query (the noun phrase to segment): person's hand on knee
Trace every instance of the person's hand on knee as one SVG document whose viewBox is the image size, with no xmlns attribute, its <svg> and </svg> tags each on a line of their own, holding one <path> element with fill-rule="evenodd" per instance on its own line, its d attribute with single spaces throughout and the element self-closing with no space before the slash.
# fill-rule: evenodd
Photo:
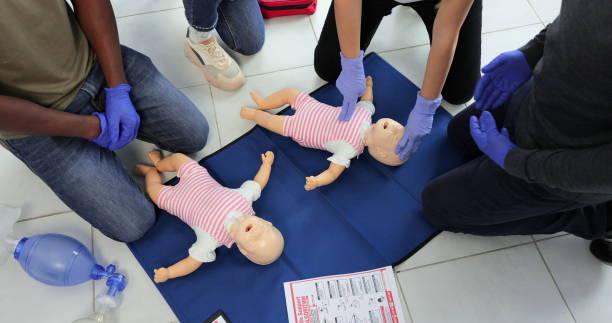
<svg viewBox="0 0 612 323">
<path fill-rule="evenodd" d="M 100 119 L 100 135 L 91 141 L 110 150 L 117 150 L 124 147 L 136 138 L 139 130 L 140 122 L 140 118 L 133 105 L 129 94 L 131 87 L 126 84 L 121 84 L 111 88 L 106 88 L 106 107 L 104 113 L 96 112 L 92 114 L 96 116 Z"/>
<path fill-rule="evenodd" d="M 505 159 L 509 152 L 517 147 L 515 144 L 510 141 L 508 132 L 506 128 L 503 128 L 500 133 L 498 130 L 494 118 L 490 112 L 486 111 L 482 113 L 480 119 L 473 115 L 470 119 L 470 131 L 471 135 L 479 149 L 499 166 L 503 168 Z"/>
</svg>

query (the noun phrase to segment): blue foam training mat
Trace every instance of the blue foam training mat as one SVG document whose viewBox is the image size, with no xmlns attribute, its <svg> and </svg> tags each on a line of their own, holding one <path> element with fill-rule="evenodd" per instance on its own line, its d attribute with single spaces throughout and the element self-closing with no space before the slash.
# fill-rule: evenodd
<svg viewBox="0 0 612 323">
<path fill-rule="evenodd" d="M 201 322 L 219 309 L 223 310 L 232 322 L 287 322 L 287 316 L 282 282 L 306 278 L 365 270 L 397 263 L 413 253 L 438 232 L 423 218 L 420 202 L 420 194 L 425 185 L 433 178 L 462 163 L 462 159 L 446 138 L 446 127 L 451 117 L 444 109 L 438 109 L 431 134 L 424 139 L 418 151 L 410 160 L 400 167 L 388 167 L 377 162 L 366 153 L 353 160 L 350 166 L 334 184 L 311 191 L 304 191 L 305 176 L 317 174 L 328 167 L 329 153 L 302 147 L 289 139 L 257 127 L 220 151 L 202 160 L 200 164 L 206 167 L 214 178 L 227 187 L 237 187 L 247 179 L 252 179 L 260 165 L 260 153 L 272 150 L 276 156 L 270 180 L 261 197 L 253 206 L 259 216 L 272 222 L 285 236 L 285 248 L 283 254 L 275 263 L 265 266 L 254 265 L 240 253 L 235 246 L 230 249 L 223 247 L 218 248 L 216 261 L 203 266 L 191 275 L 156 285 L 182 323 Z M 177 218 L 161 210 L 156 225 L 141 239 L 128 245 L 147 273 L 152 277 L 154 268 L 171 265 L 188 255 L 187 250 L 195 240 L 192 230 Z M 374 78 L 374 102 L 376 110 L 373 120 L 389 117 L 404 123 L 416 99 L 417 87 L 376 54 L 369 54 L 364 61 L 366 73 Z M 341 105 L 341 96 L 332 83 L 311 93 L 319 101 L 334 105 Z M 292 114 L 288 108 L 283 113 Z M 176 177 L 169 184 L 176 184 Z"/>
</svg>

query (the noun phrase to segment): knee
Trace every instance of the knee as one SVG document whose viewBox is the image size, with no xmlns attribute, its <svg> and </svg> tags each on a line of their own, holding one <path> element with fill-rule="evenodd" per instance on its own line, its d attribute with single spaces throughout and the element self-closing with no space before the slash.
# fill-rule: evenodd
<svg viewBox="0 0 612 323">
<path fill-rule="evenodd" d="M 200 126 L 196 128 L 191 128 L 195 130 L 193 133 L 186 133 L 178 147 L 177 152 L 182 152 L 186 154 L 189 154 L 197 152 L 203 149 L 207 142 L 209 130 L 208 125 L 206 121 L 204 121 L 204 125 L 200 125 Z"/>
<path fill-rule="evenodd" d="M 263 35 L 259 37 L 255 37 L 251 39 L 245 44 L 239 48 L 235 50 L 243 55 L 249 56 L 257 53 L 263 48 L 264 42 L 265 40 Z"/>
<path fill-rule="evenodd" d="M 122 242 L 129 243 L 138 240 L 143 237 L 154 224 L 155 223 L 156 215 L 153 205 L 147 200 L 143 198 L 147 203 L 136 208 L 129 208 L 123 212 L 121 219 L 121 223 L 114 227 L 112 227 L 106 230 L 99 229 L 107 236 L 112 239 Z"/>
<path fill-rule="evenodd" d="M 180 123 L 181 126 L 177 129 L 173 129 L 175 138 L 179 139 L 168 145 L 171 152 L 179 152 L 189 154 L 197 152 L 204 148 L 207 143 L 209 132 L 209 124 L 205 117 L 204 117 L 198 110 L 187 118 L 184 118 Z"/>
<path fill-rule="evenodd" d="M 340 62 L 339 53 L 331 53 L 322 49 L 320 45 L 317 45 L 314 55 L 314 65 L 315 71 L 319 77 L 328 82 L 334 82 L 340 74 L 341 70 Z"/>
<path fill-rule="evenodd" d="M 464 71 L 462 74 L 462 78 L 460 82 L 447 82 L 448 86 L 443 89 L 442 94 L 444 100 L 452 104 L 457 105 L 463 104 L 469 101 L 473 97 L 474 91 L 478 82 L 480 78 L 480 72 L 477 67 L 475 71 Z"/>
<path fill-rule="evenodd" d="M 265 33 L 263 30 L 261 32 L 257 31 L 254 31 L 245 35 L 239 39 L 234 40 L 233 42 L 229 41 L 228 45 L 231 49 L 243 55 L 249 56 L 258 53 L 262 49 L 265 42 Z"/>
<path fill-rule="evenodd" d="M 444 100 L 454 105 L 458 105 L 463 104 L 469 101 L 473 96 L 474 86 L 472 87 L 467 89 L 463 91 L 456 91 L 444 94 Z"/>
<path fill-rule="evenodd" d="M 422 193 L 422 203 L 425 219 L 435 227 L 444 230 L 451 230 L 457 224 L 454 223 L 453 208 L 448 205 L 450 203 L 448 196 L 444 196 L 449 192 L 444 192 L 443 187 L 441 183 L 437 183 L 435 181 L 426 186 Z"/>
</svg>

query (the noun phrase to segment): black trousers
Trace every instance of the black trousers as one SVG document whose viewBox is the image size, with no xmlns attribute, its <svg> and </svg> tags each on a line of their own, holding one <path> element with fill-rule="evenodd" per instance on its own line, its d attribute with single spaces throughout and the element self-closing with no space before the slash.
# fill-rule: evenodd
<svg viewBox="0 0 612 323">
<path fill-rule="evenodd" d="M 453 104 L 459 104 L 467 102 L 472 96 L 476 85 L 480 77 L 482 5 L 481 0 L 475 0 L 461 28 L 454 57 L 442 94 L 445 100 Z M 334 6 L 332 2 L 315 51 L 314 63 L 316 72 L 320 77 L 329 82 L 335 82 L 341 70 L 339 53 L 340 47 L 336 28 Z M 394 7 L 400 4 L 392 0 L 362 0 L 361 39 L 361 49 L 365 51 L 369 45 L 378 27 L 384 16 L 389 15 Z M 416 11 L 422 19 L 428 32 L 431 41 L 434 20 L 436 16 L 435 5 L 440 1 L 436 0 L 427 0 L 405 4 Z M 400 29 L 395 32 L 405 32 Z"/>
<path fill-rule="evenodd" d="M 549 234 L 564 231 L 586 239 L 594 239 L 604 237 L 611 222 L 612 202 L 602 201 L 591 203 L 580 202 L 560 196 L 551 189 L 535 183 L 529 183 L 508 173 L 480 152 L 469 133 L 469 117 L 481 113 L 473 105 L 457 115 L 448 125 L 448 137 L 471 161 L 433 180 L 423 191 L 422 198 L 425 216 L 432 224 L 443 230 L 481 235 L 502 235 Z M 492 111 L 499 128 L 506 125 L 513 139 L 514 116 L 528 94 L 532 85 L 530 80 L 502 106 Z"/>
</svg>

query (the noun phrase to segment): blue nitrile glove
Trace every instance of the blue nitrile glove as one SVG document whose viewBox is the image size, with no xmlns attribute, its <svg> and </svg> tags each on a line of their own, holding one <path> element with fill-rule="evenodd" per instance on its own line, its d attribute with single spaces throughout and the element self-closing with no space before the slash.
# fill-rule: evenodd
<svg viewBox="0 0 612 323">
<path fill-rule="evenodd" d="M 339 121 L 349 121 L 351 118 L 354 111 L 357 100 L 365 90 L 365 77 L 363 63 L 363 51 L 360 51 L 359 57 L 352 59 L 347 58 L 340 52 L 342 70 L 336 81 L 336 86 L 342 95 L 343 97 L 343 102 L 342 109 L 339 116 Z"/>
<path fill-rule="evenodd" d="M 408 117 L 403 136 L 396 147 L 395 153 L 400 155 L 400 159 L 403 160 L 408 156 L 417 150 L 423 137 L 429 134 L 432 128 L 435 112 L 442 100 L 442 95 L 433 100 L 429 100 L 422 97 L 420 90 L 417 94 L 417 98 L 414 106 Z"/>
<path fill-rule="evenodd" d="M 510 95 L 531 77 L 532 71 L 523 53 L 517 49 L 513 51 L 505 52 L 499 55 L 487 65 L 482 68 L 483 76 L 479 81 L 476 88 L 474 98 L 476 101 L 476 108 L 480 109 L 497 108 L 510 97 Z"/>
<path fill-rule="evenodd" d="M 493 116 L 488 111 L 484 111 L 479 119 L 475 116 L 470 117 L 470 131 L 471 135 L 479 149 L 499 166 L 504 168 L 504 161 L 508 153 L 517 146 L 510 141 L 508 132 L 506 128 L 502 129 L 501 134 L 498 130 Z"/>
<path fill-rule="evenodd" d="M 135 109 L 131 101 L 129 94 L 131 87 L 127 84 L 121 84 L 111 88 L 105 88 L 106 96 L 106 106 L 104 114 L 94 113 L 100 120 L 101 132 L 98 138 L 91 140 L 96 144 L 114 151 L 123 147 L 130 143 L 137 136 L 140 124 L 140 118 Z"/>
</svg>

